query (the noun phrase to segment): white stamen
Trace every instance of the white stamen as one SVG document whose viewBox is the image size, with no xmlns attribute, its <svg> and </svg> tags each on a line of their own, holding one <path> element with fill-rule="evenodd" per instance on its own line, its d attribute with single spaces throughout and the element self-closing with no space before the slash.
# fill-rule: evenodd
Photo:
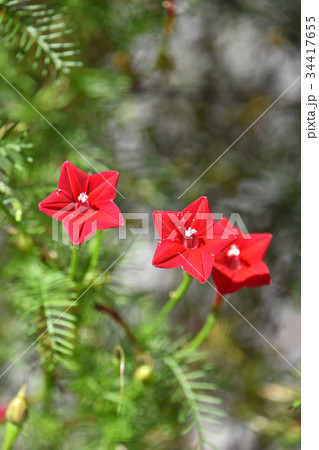
<svg viewBox="0 0 319 450">
<path fill-rule="evenodd" d="M 227 256 L 231 257 L 232 256 L 238 256 L 240 255 L 240 251 L 238 247 L 236 245 L 232 244 L 230 248 L 227 252 Z"/>
<path fill-rule="evenodd" d="M 85 203 L 87 201 L 88 197 L 89 196 L 85 193 L 82 193 L 78 196 L 78 200 L 82 202 L 83 203 Z"/>
<path fill-rule="evenodd" d="M 191 237 L 196 234 L 197 234 L 197 230 L 196 229 L 192 229 L 190 226 L 185 232 L 185 236 L 187 237 Z"/>
</svg>

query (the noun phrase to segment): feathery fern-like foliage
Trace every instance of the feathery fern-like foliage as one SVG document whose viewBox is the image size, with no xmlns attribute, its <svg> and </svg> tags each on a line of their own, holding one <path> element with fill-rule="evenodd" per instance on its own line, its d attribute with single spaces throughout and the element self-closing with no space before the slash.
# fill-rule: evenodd
<svg viewBox="0 0 319 450">
<path fill-rule="evenodd" d="M 207 371 L 203 365 L 205 354 L 191 351 L 187 349 L 177 351 L 164 357 L 163 360 L 170 372 L 165 384 L 174 387 L 174 393 L 170 400 L 179 403 L 179 409 L 178 420 L 182 425 L 182 435 L 186 435 L 190 431 L 195 428 L 198 435 L 198 440 L 196 448 L 201 449 L 204 445 L 216 448 L 208 438 L 209 435 L 217 435 L 212 426 L 220 423 L 220 418 L 226 415 L 221 409 L 216 408 L 216 405 L 220 404 L 221 400 L 211 393 L 218 387 L 214 384 L 207 381 Z M 203 368 L 198 368 L 200 364 Z"/>
<path fill-rule="evenodd" d="M 33 60 L 32 67 L 35 71 L 39 69 L 42 75 L 46 75 L 50 67 L 54 67 L 58 76 L 62 73 L 68 73 L 71 67 L 82 65 L 76 58 L 78 51 L 75 44 L 67 37 L 71 32 L 64 9 L 58 8 L 50 2 L 39 2 L 15 0 L 2 0 L 0 3 L 0 35 L 5 39 L 7 43 L 15 43 L 18 49 L 16 57 L 18 61 L 22 61 L 28 53 L 33 52 Z"/>
<path fill-rule="evenodd" d="M 49 269 L 40 263 L 35 262 L 28 265 L 26 269 L 20 274 L 19 278 L 20 288 L 17 290 L 16 303 L 21 305 L 22 311 L 22 316 L 28 320 L 28 327 L 29 335 L 36 344 L 43 365 L 50 371 L 60 362 L 64 365 L 67 365 L 69 359 L 73 354 L 75 339 L 76 323 L 77 319 L 73 312 L 72 307 L 76 293 L 72 291 L 73 287 L 73 283 L 69 276 L 59 271 Z"/>
<path fill-rule="evenodd" d="M 15 174 L 20 172 L 21 173 L 28 163 L 32 162 L 32 158 L 25 152 L 31 148 L 32 148 L 32 144 L 26 141 L 26 139 L 28 132 L 24 125 L 17 122 L 11 122 L 6 119 L 0 119 L 0 208 L 5 214 L 12 224 L 21 228 L 20 222 L 22 213 L 22 206 L 20 202 L 16 197 L 10 186 L 10 177 Z"/>
<path fill-rule="evenodd" d="M 2 174 L 8 176 L 11 170 L 16 170 L 21 171 L 25 165 L 25 162 L 32 162 L 32 158 L 24 152 L 32 147 L 32 144 L 26 141 L 26 137 L 29 132 L 25 129 L 19 131 L 19 122 L 11 122 L 6 119 L 0 119 L 0 170 Z M 20 129 L 23 125 L 20 124 Z"/>
</svg>

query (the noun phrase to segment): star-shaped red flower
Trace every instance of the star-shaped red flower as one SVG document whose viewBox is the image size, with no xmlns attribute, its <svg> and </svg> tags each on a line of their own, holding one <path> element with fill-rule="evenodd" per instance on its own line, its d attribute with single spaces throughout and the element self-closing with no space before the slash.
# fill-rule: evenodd
<svg viewBox="0 0 319 450">
<path fill-rule="evenodd" d="M 78 245 L 82 243 L 94 234 L 95 230 L 99 230 L 123 226 L 124 224 L 124 219 L 118 207 L 112 202 L 116 195 L 116 188 L 119 176 L 119 173 L 115 171 L 105 171 L 97 174 L 89 175 L 78 168 L 68 161 L 63 163 L 57 189 L 39 204 L 39 209 L 46 214 L 55 218 L 62 222 L 73 244 Z"/>
<path fill-rule="evenodd" d="M 215 221 L 206 197 L 201 197 L 186 208 L 182 212 L 170 211 L 155 211 L 153 215 L 154 224 L 161 239 L 156 249 L 152 263 L 157 267 L 166 268 L 174 268 L 181 267 L 189 274 L 203 283 L 207 281 L 211 273 L 216 256 L 235 239 L 235 235 L 227 230 L 221 225 Z"/>
<path fill-rule="evenodd" d="M 213 279 L 217 289 L 220 294 L 232 293 L 239 290 L 244 287 L 254 287 L 272 283 L 267 265 L 262 261 L 272 238 L 272 235 L 267 233 L 260 233 L 247 235 L 243 234 L 240 230 L 235 227 L 225 218 L 218 223 L 235 232 L 237 236 L 236 240 L 221 253 L 216 257 L 212 274 Z"/>
</svg>

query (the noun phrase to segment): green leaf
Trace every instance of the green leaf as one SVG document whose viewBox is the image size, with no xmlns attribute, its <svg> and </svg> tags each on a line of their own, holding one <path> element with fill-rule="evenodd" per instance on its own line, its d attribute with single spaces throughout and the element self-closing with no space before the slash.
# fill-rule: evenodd
<svg viewBox="0 0 319 450">
<path fill-rule="evenodd" d="M 72 31 L 69 25 L 68 20 L 62 8 L 57 8 L 50 2 L 40 2 L 35 4 L 30 1 L 15 1 L 5 0 L 1 3 L 0 10 L 0 35 L 10 44 L 15 42 L 17 49 L 17 59 L 20 63 L 30 51 L 34 49 L 32 68 L 36 71 L 39 67 L 43 76 L 48 72 L 49 67 L 55 67 L 57 77 L 62 73 L 69 73 L 71 67 L 80 66 L 81 62 L 76 60 L 76 56 L 78 51 L 73 43 L 68 42 L 64 42 Z M 71 49 L 67 52 L 63 51 L 65 44 Z"/>
<path fill-rule="evenodd" d="M 36 344 L 42 363 L 48 370 L 52 370 L 60 360 L 72 357 L 76 340 L 76 317 L 68 311 L 74 303 L 74 284 L 70 277 L 64 273 L 52 270 L 39 263 L 35 262 L 27 265 L 26 270 L 19 275 L 20 288 L 18 294 L 17 303 L 22 310 L 23 317 L 29 321 L 28 327 L 29 335 L 33 341 L 37 340 Z M 22 295 L 24 302 L 20 301 Z"/>
<path fill-rule="evenodd" d="M 211 405 L 221 404 L 221 400 L 215 396 L 206 393 L 216 389 L 216 385 L 212 383 L 206 382 L 207 370 L 206 366 L 205 355 L 201 353 L 179 350 L 168 356 L 163 355 L 163 361 L 170 370 L 172 376 L 165 379 L 165 383 L 169 385 L 174 386 L 175 390 L 171 397 L 171 401 L 181 403 L 181 408 L 179 411 L 178 420 L 183 426 L 181 434 L 185 435 L 195 427 L 198 434 L 198 448 L 203 448 L 204 443 L 214 448 L 214 445 L 206 442 L 205 435 L 210 434 L 215 435 L 216 431 L 209 428 L 208 424 L 219 424 L 220 422 L 216 416 L 221 417 L 226 416 L 223 411 Z M 202 362 L 203 369 L 193 370 L 194 363 L 197 367 Z"/>
</svg>

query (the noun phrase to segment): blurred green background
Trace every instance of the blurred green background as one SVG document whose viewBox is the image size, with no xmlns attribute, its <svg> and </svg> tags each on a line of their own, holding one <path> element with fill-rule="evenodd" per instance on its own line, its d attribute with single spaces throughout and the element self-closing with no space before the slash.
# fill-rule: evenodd
<svg viewBox="0 0 319 450">
<path fill-rule="evenodd" d="M 13 215 L 27 230 L 33 241 L 9 226 L 8 218 L 1 211 L 0 256 L 3 287 L 0 304 L 0 367 L 2 372 L 27 346 L 26 334 L 14 307 L 20 301 L 14 293 L 19 287 L 14 274 L 24 266 L 26 278 L 31 257 L 52 264 L 67 265 L 69 250 L 51 239 L 51 220 L 38 211 L 37 204 L 56 187 L 61 165 L 67 159 L 86 172 L 93 171 L 86 159 L 99 171 L 113 169 L 120 172 L 118 188 L 125 198 L 117 195 L 116 202 L 123 213 L 181 209 L 202 195 L 207 195 L 213 212 L 226 214 L 239 213 L 249 232 L 268 232 L 274 236 L 266 258 L 274 282 L 269 286 L 243 290 L 227 298 L 297 369 L 300 361 L 300 91 L 299 81 L 201 177 L 204 171 L 299 77 L 299 39 L 300 5 L 298 0 L 259 1 L 215 0 L 177 0 L 177 13 L 171 32 L 167 31 L 168 16 L 160 1 L 119 0 L 61 1 L 69 17 L 72 40 L 78 44 L 77 60 L 83 64 L 56 80 L 53 68 L 44 76 L 32 67 L 32 54 L 17 63 L 15 43 L 0 46 L 0 72 L 34 107 L 30 106 L 4 79 L 0 79 L 0 111 L 2 119 L 19 123 L 15 130 L 17 138 L 27 130 L 24 142 L 33 144 L 14 155 L 14 149 L 1 157 L 0 193 Z M 294 371 L 236 312 L 224 304 L 220 321 L 204 346 L 214 367 L 214 378 L 228 416 L 219 428 L 214 442 L 221 450 L 300 449 L 300 411 L 290 406 L 299 398 L 299 380 Z M 166 271 L 152 267 L 151 260 L 157 243 L 150 218 L 150 236 L 134 237 L 128 232 L 130 251 L 116 283 L 129 291 L 131 315 L 143 321 L 143 308 L 134 305 L 134 296 L 148 295 L 155 311 L 166 301 L 167 295 L 179 282 L 180 270 Z M 213 293 L 211 287 L 194 282 L 189 292 L 172 313 L 171 320 L 193 334 L 200 329 L 210 308 Z M 15 394 L 32 359 L 26 355 L 0 382 L 0 405 Z M 31 445 L 20 443 L 20 448 L 73 448 L 71 442 L 59 443 L 59 430 L 48 422 L 46 431 L 53 440 Z M 112 259 L 112 241 L 117 239 L 117 231 L 105 236 L 105 252 L 103 264 Z M 191 435 L 186 443 L 165 444 L 167 449 L 191 448 Z M 64 136 L 66 141 L 36 113 L 35 108 Z M 156 448 L 146 444 L 132 448 Z M 65 394 L 68 409 L 72 400 Z"/>
</svg>

